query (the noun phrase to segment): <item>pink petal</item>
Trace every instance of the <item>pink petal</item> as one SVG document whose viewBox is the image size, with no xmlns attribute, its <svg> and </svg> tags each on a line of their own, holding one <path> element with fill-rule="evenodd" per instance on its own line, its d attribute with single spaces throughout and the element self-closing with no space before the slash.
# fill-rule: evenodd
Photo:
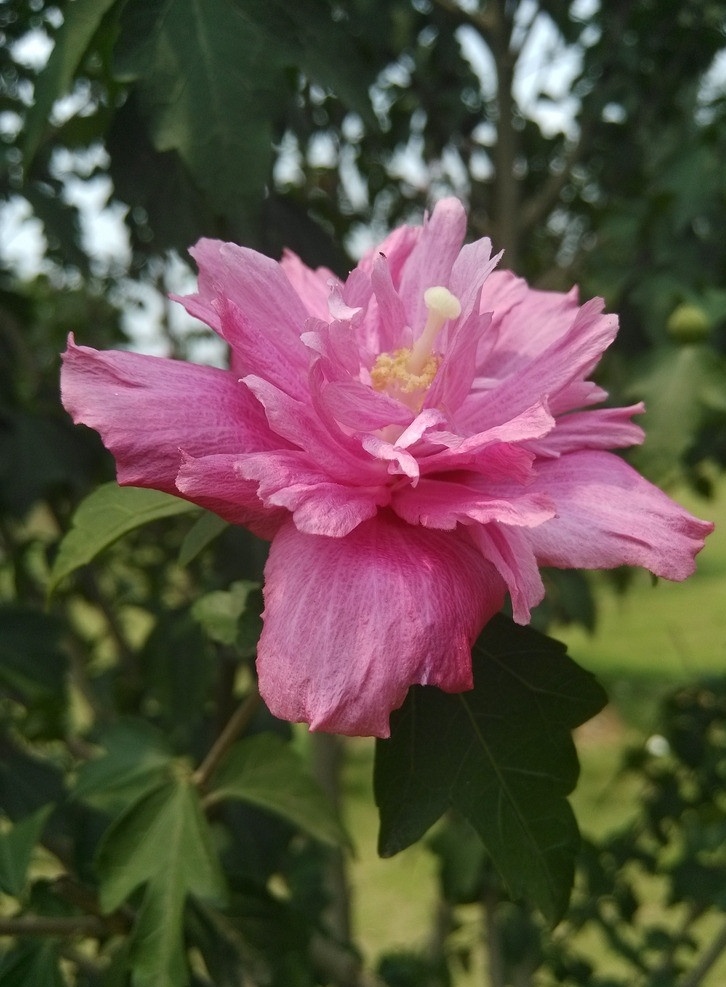
<svg viewBox="0 0 726 987">
<path fill-rule="evenodd" d="M 220 331 L 223 338 L 234 341 L 234 375 L 244 376 L 253 373 L 268 380 L 293 397 L 303 400 L 307 392 L 307 376 L 309 355 L 300 339 L 284 342 L 281 336 L 251 322 L 234 302 L 222 297 L 214 304 L 220 315 Z"/>
<path fill-rule="evenodd" d="M 482 290 L 480 310 L 493 312 L 492 332 L 496 342 L 493 352 L 488 357 L 488 374 L 499 377 L 508 376 L 545 351 L 567 333 L 578 313 L 579 305 L 576 288 L 567 293 L 531 289 L 524 280 L 507 271 L 495 271 L 487 280 Z"/>
<path fill-rule="evenodd" d="M 321 417 L 318 397 L 314 396 L 318 406 L 310 404 L 311 394 L 307 402 L 296 400 L 269 382 L 251 375 L 244 378 L 244 383 L 255 396 L 263 407 L 271 429 L 290 443 L 307 454 L 308 461 L 313 462 L 328 474 L 330 479 L 353 486 L 380 482 L 380 470 L 372 463 L 366 468 L 366 458 L 360 454 L 360 443 L 343 434 L 331 417 L 332 426 L 336 431 L 331 432 L 328 421 Z"/>
<path fill-rule="evenodd" d="M 306 265 L 293 251 L 285 249 L 279 264 L 290 283 L 310 315 L 326 320 L 328 316 L 328 298 L 330 291 L 329 281 L 337 281 L 333 272 L 323 266 L 313 270 Z"/>
<path fill-rule="evenodd" d="M 278 334 L 292 347 L 299 337 L 308 316 L 314 314 L 308 311 L 278 263 L 270 258 L 248 248 L 216 240 L 202 239 L 189 251 L 199 267 L 198 292 L 185 297 L 171 296 L 183 305 L 192 316 L 200 319 L 220 333 L 222 328 L 216 302 L 222 296 L 232 302 L 255 328 L 262 332 Z M 236 339 L 228 337 L 227 342 L 234 348 Z"/>
<path fill-rule="evenodd" d="M 336 482 L 312 462 L 306 453 L 292 449 L 238 457 L 235 464 L 238 475 L 247 481 L 254 480 L 257 498 L 269 508 L 285 507 L 292 515 L 298 529 L 309 534 L 343 537 L 363 521 L 375 516 L 379 506 L 387 505 L 391 495 L 383 483 L 368 487 L 349 486 Z"/>
<path fill-rule="evenodd" d="M 361 361 L 358 346 L 350 322 L 335 320 L 330 323 L 325 323 L 320 320 L 308 320 L 305 331 L 301 337 L 302 342 L 312 351 L 325 357 L 333 371 L 330 375 L 332 379 L 347 379 L 352 376 L 357 377 L 360 372 Z"/>
<path fill-rule="evenodd" d="M 511 599 L 514 620 L 522 625 L 529 622 L 532 608 L 538 605 L 544 597 L 545 590 L 531 542 L 528 531 L 500 524 L 474 525 L 466 530 L 485 558 L 492 563 L 506 583 Z"/>
<path fill-rule="evenodd" d="M 388 464 L 387 472 L 391 475 L 404 475 L 416 482 L 419 476 L 419 467 L 415 457 L 403 449 L 375 435 L 367 435 L 362 438 L 362 447 L 372 456 Z"/>
<path fill-rule="evenodd" d="M 488 427 L 502 423 L 514 417 L 543 397 L 557 393 L 590 372 L 617 332 L 617 319 L 613 316 L 601 315 L 602 300 L 594 299 L 581 307 L 570 328 L 543 352 L 496 386 L 486 391 L 470 394 L 458 412 L 457 419 L 466 430 L 479 431 L 478 423 L 485 423 Z"/>
<path fill-rule="evenodd" d="M 464 207 L 458 199 L 452 197 L 440 200 L 435 206 L 430 218 L 425 222 L 419 239 L 407 260 L 402 276 L 399 292 L 409 317 L 409 325 L 414 329 L 414 336 L 419 336 L 426 322 L 427 312 L 424 300 L 424 292 L 431 286 L 440 285 L 448 287 L 453 265 L 461 249 L 466 231 L 467 221 Z"/>
<path fill-rule="evenodd" d="M 371 274 L 371 284 L 375 297 L 375 307 L 371 305 L 371 315 L 377 319 L 378 334 L 377 347 L 378 352 L 389 352 L 401 346 L 402 333 L 408 322 L 403 302 L 393 284 L 388 261 L 380 255 L 373 263 Z"/>
<path fill-rule="evenodd" d="M 196 457 L 183 454 L 182 463 L 176 481 L 176 493 L 213 512 L 231 523 L 244 526 L 261 538 L 270 540 L 290 515 L 288 510 L 272 505 L 264 505 L 257 494 L 258 482 L 242 479 L 238 469 L 239 454 L 221 454 Z"/>
<path fill-rule="evenodd" d="M 501 447 L 501 465 L 513 481 L 526 482 L 530 477 L 534 454 L 529 447 L 531 440 L 542 439 L 550 433 L 555 426 L 555 421 L 542 403 L 537 403 L 509 421 L 467 437 L 444 431 L 430 433 L 427 437 L 430 444 L 440 444 L 443 449 L 430 452 L 422 462 L 422 472 L 430 473 L 470 467 L 490 473 L 498 458 L 492 455 L 496 447 Z M 527 442 L 526 448 L 515 445 Z M 495 471 L 495 478 L 500 478 L 499 471 Z"/>
<path fill-rule="evenodd" d="M 527 447 L 538 454 L 547 457 L 591 449 L 604 449 L 625 448 L 642 443 L 644 436 L 643 429 L 630 420 L 632 415 L 643 413 L 645 409 L 643 403 L 623 408 L 612 408 L 575 412 L 558 417 L 556 427 L 541 440 L 527 443 Z"/>
<path fill-rule="evenodd" d="M 176 478 L 182 460 L 181 449 L 193 456 L 206 455 L 211 449 L 216 453 L 232 453 L 286 446 L 285 442 L 272 434 L 261 408 L 252 395 L 227 371 L 183 362 L 119 351 L 100 352 L 88 347 L 76 345 L 71 334 L 63 359 L 61 390 L 63 403 L 75 421 L 96 429 L 116 459 L 119 482 L 177 493 Z"/>
<path fill-rule="evenodd" d="M 476 371 L 476 356 L 482 335 L 489 329 L 491 318 L 489 314 L 481 315 L 473 310 L 468 318 L 459 321 L 449 336 L 443 358 L 425 399 L 425 406 L 445 409 L 448 414 L 453 415 L 469 393 Z"/>
<path fill-rule="evenodd" d="M 393 424 L 405 426 L 410 422 L 413 414 L 411 410 L 383 392 L 377 392 L 358 380 L 328 382 L 321 391 L 321 399 L 337 422 L 358 431 L 373 431 Z"/>
<path fill-rule="evenodd" d="M 422 233 L 422 227 L 405 225 L 395 229 L 377 246 L 366 252 L 356 269 L 369 274 L 376 259 L 381 255 L 387 259 L 394 285 L 399 288 L 403 270 Z"/>
<path fill-rule="evenodd" d="M 487 237 L 470 244 L 465 244 L 454 261 L 448 286 L 461 303 L 463 318 L 467 318 L 471 312 L 484 313 L 490 312 L 490 306 L 481 307 L 481 296 L 484 283 L 502 257 L 502 253 L 491 257 L 491 242 Z"/>
<path fill-rule="evenodd" d="M 450 693 L 472 688 L 470 647 L 484 624 L 502 605 L 504 589 L 501 579 L 463 534 L 416 530 L 385 513 L 361 525 L 345 538 L 335 539 L 301 534 L 291 523 L 282 528 L 273 541 L 266 569 L 264 627 L 258 650 L 259 689 L 273 714 L 288 720 L 309 722 L 311 729 L 350 735 L 389 736 L 389 713 L 401 705 L 411 684 L 436 685 Z"/>
<path fill-rule="evenodd" d="M 681 581 L 695 571 L 694 557 L 703 546 L 705 537 L 713 530 L 713 524 L 696 519 L 614 454 L 596 451 L 585 451 L 542 462 L 534 486 L 551 496 L 557 510 L 557 517 L 527 532 L 540 564 L 566 568 L 608 568 L 624 565 L 642 566 L 665 578 Z"/>
<path fill-rule="evenodd" d="M 550 498 L 543 492 L 534 493 L 510 483 L 496 484 L 473 473 L 461 473 L 455 478 L 438 479 L 434 477 L 422 477 L 416 486 L 406 485 L 393 490 L 391 504 L 397 515 L 410 524 L 451 531 L 457 524 L 486 523 L 496 521 L 513 525 L 534 526 L 552 518 L 555 512 Z"/>
</svg>

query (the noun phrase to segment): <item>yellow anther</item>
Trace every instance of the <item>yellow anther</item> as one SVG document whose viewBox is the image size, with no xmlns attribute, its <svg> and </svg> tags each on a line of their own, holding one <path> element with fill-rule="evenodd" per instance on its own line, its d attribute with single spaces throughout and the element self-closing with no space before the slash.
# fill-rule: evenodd
<svg viewBox="0 0 726 987">
<path fill-rule="evenodd" d="M 426 392 L 432 383 L 441 362 L 441 357 L 433 353 L 433 346 L 437 335 L 447 321 L 458 317 L 461 312 L 461 303 L 446 287 L 434 286 L 424 291 L 424 301 L 428 311 L 427 321 L 422 333 L 411 348 L 402 348 L 392 352 L 379 354 L 371 370 L 371 384 L 375 390 L 387 392 L 397 397 L 414 410 L 420 410 Z"/>
</svg>

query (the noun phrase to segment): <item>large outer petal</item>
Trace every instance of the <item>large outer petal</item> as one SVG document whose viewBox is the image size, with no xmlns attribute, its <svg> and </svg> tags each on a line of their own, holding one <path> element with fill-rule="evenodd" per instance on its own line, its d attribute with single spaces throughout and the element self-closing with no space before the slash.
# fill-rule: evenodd
<svg viewBox="0 0 726 987">
<path fill-rule="evenodd" d="M 231 501 L 225 495 L 215 496 L 211 491 L 189 494 L 179 489 L 176 482 L 184 453 L 193 457 L 285 448 L 289 444 L 271 432 L 260 404 L 231 373 L 218 369 L 122 351 L 101 352 L 75 343 L 71 335 L 64 355 L 61 377 L 62 401 L 74 420 L 96 429 L 116 460 L 118 480 L 121 484 L 148 487 L 183 496 L 237 523 L 247 523 L 258 533 L 271 536 L 279 521 L 279 511 L 265 512 L 255 494 L 256 484 L 239 484 Z M 272 529 L 263 522 L 267 512 L 272 523 Z"/>
<path fill-rule="evenodd" d="M 543 491 L 553 499 L 558 516 L 527 532 L 540 564 L 563 568 L 610 568 L 622 565 L 643 566 L 659 576 L 675 580 L 685 579 L 695 571 L 694 557 L 703 546 L 705 537 L 714 529 L 712 524 L 695 518 L 614 454 L 596 451 L 583 451 L 540 463 L 538 477 L 530 489 Z"/>
<path fill-rule="evenodd" d="M 484 624 L 503 605 L 504 583 L 462 532 L 431 532 L 409 527 L 385 511 L 341 539 L 303 535 L 289 522 L 273 540 L 265 574 L 264 627 L 258 650 L 259 689 L 272 712 L 283 719 L 308 722 L 312 729 L 351 735 L 389 736 L 389 712 L 401 705 L 411 684 L 435 684 L 446 691 L 458 692 L 472 687 L 470 647 Z"/>
</svg>

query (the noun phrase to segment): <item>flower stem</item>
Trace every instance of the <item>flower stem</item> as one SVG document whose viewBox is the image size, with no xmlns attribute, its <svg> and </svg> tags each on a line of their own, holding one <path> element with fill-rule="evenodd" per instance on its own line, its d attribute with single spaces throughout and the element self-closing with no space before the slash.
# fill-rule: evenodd
<svg viewBox="0 0 726 987">
<path fill-rule="evenodd" d="M 256 686 L 245 698 L 226 724 L 200 765 L 191 777 L 193 782 L 199 789 L 204 789 L 217 767 L 233 744 L 247 728 L 262 701 Z"/>
</svg>

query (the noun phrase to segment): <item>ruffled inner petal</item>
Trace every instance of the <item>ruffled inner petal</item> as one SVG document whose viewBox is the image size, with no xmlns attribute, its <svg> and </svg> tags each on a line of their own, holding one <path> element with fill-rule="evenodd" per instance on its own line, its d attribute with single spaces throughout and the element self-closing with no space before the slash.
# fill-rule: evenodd
<svg viewBox="0 0 726 987">
<path fill-rule="evenodd" d="M 614 316 L 602 315 L 602 300 L 593 299 L 581 308 L 569 329 L 542 353 L 513 374 L 487 390 L 470 393 L 457 414 L 457 420 L 464 430 L 481 431 L 480 422 L 490 427 L 516 417 L 527 407 L 546 396 L 551 397 L 589 373 L 614 338 L 617 331 L 617 320 Z"/>
<path fill-rule="evenodd" d="M 323 319 L 328 319 L 328 298 L 330 290 L 329 283 L 336 280 L 335 275 L 329 269 L 322 267 L 311 269 L 291 250 L 285 249 L 280 261 L 280 265 L 292 287 L 302 301 L 309 315 Z"/>
<path fill-rule="evenodd" d="M 643 413 L 645 408 L 642 402 L 629 407 L 600 409 L 570 413 L 559 417 L 555 428 L 541 440 L 527 443 L 527 448 L 545 458 L 588 449 L 604 449 L 626 448 L 642 443 L 645 437 L 644 429 L 630 420 L 633 415 Z"/>
<path fill-rule="evenodd" d="M 364 523 L 343 540 L 301 534 L 290 522 L 274 538 L 266 569 L 264 625 L 257 660 L 261 692 L 272 713 L 287 720 L 309 722 L 311 729 L 351 735 L 389 736 L 389 712 L 401 705 L 411 684 L 436 685 L 450 693 L 472 688 L 471 645 L 485 623 L 502 605 L 505 584 L 463 533 L 457 532 L 426 532 L 407 526 L 385 512 Z"/>
<path fill-rule="evenodd" d="M 243 479 L 237 467 L 240 455 L 220 454 L 195 457 L 183 454 L 182 461 L 176 480 L 177 491 L 186 498 L 215 513 L 231 523 L 244 526 L 263 539 L 270 540 L 289 517 L 289 510 L 263 503 L 257 493 L 258 482 Z"/>
<path fill-rule="evenodd" d="M 423 294 L 429 287 L 439 285 L 448 287 L 453 265 L 460 251 L 466 232 L 466 213 L 460 201 L 454 198 L 445 198 L 437 203 L 429 219 L 424 224 L 420 237 L 407 260 L 402 276 L 399 291 L 415 335 L 421 332 L 428 316 Z"/>
<path fill-rule="evenodd" d="M 343 537 L 363 521 L 374 516 L 379 506 L 385 506 L 391 497 L 388 488 L 382 483 L 376 486 L 365 487 L 351 486 L 336 482 L 312 463 L 306 453 L 295 450 L 280 451 L 238 457 L 235 463 L 236 474 L 245 481 L 254 481 L 258 499 L 268 508 L 284 507 L 293 514 L 294 521 L 299 530 L 311 534 Z"/>
<path fill-rule="evenodd" d="M 251 322 L 235 303 L 226 298 L 220 298 L 214 304 L 220 315 L 220 332 L 224 339 L 233 340 L 234 366 L 235 374 L 242 376 L 253 373 L 271 382 L 286 393 L 299 400 L 304 399 L 308 389 L 307 378 L 309 353 L 298 338 L 291 343 L 275 333 L 267 331 L 258 324 Z"/>
<path fill-rule="evenodd" d="M 545 594 L 545 589 L 530 540 L 528 531 L 503 525 L 489 524 L 469 528 L 468 532 L 484 557 L 493 564 L 506 583 L 510 595 L 514 620 L 522 625 L 528 623 L 531 616 L 531 610 L 541 602 Z"/>
<path fill-rule="evenodd" d="M 553 517 L 555 512 L 551 499 L 541 492 L 534 493 L 513 484 L 493 483 L 476 474 L 463 473 L 440 479 L 423 476 L 416 485 L 403 485 L 393 490 L 391 504 L 397 515 L 410 524 L 451 531 L 458 524 L 485 524 L 495 521 L 518 526 L 536 526 Z"/>
<path fill-rule="evenodd" d="M 294 289 L 280 264 L 258 252 L 235 244 L 203 238 L 189 251 L 199 267 L 198 292 L 187 296 L 170 296 L 182 304 L 191 315 L 203 321 L 221 334 L 222 328 L 217 301 L 222 296 L 232 302 L 258 331 L 279 334 L 292 348 L 298 339 L 307 318 L 311 315 Z M 226 341 L 234 348 L 236 339 L 230 338 Z"/>
</svg>

